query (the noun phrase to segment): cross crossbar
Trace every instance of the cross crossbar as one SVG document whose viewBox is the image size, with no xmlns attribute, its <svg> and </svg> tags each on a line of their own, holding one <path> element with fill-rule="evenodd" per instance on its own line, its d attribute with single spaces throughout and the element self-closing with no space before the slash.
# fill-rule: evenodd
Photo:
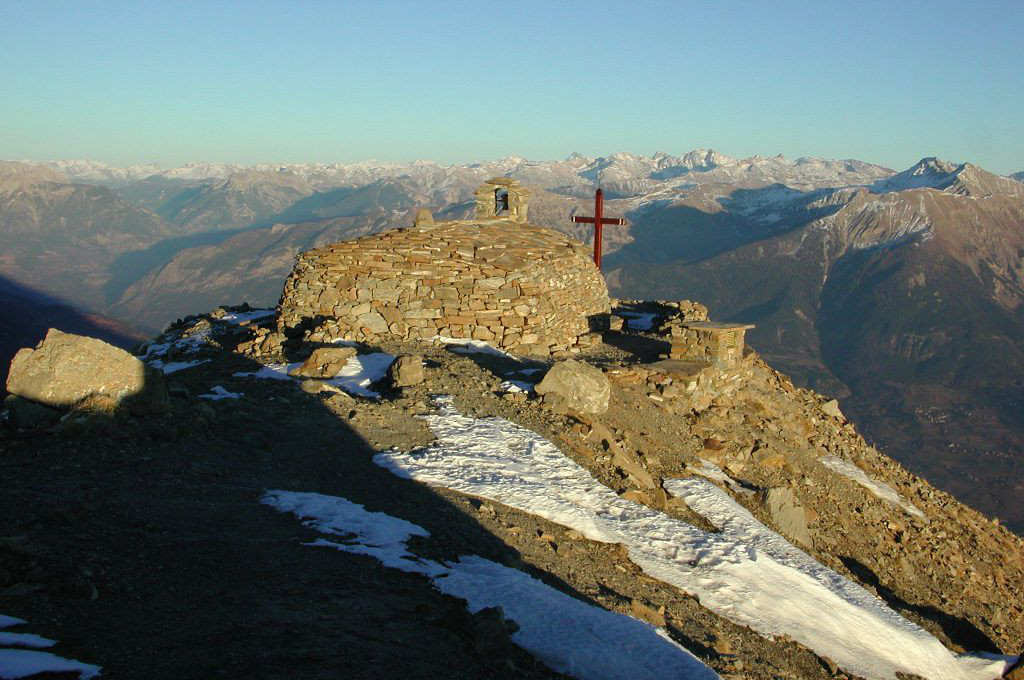
<svg viewBox="0 0 1024 680">
<path fill-rule="evenodd" d="M 572 216 L 572 222 L 579 223 L 591 224 L 595 225 L 594 249 L 594 263 L 600 271 L 601 265 L 602 239 L 602 227 L 605 225 L 626 225 L 627 221 L 621 218 L 607 218 L 603 217 L 603 190 L 598 188 L 595 193 L 595 211 L 593 217 L 585 216 Z"/>
</svg>

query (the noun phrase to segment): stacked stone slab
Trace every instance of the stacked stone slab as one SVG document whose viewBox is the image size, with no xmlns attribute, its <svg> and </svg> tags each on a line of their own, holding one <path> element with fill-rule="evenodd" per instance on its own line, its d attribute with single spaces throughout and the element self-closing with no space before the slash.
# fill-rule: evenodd
<svg viewBox="0 0 1024 680">
<path fill-rule="evenodd" d="M 527 218 L 529 190 L 522 186 L 518 181 L 508 178 L 499 177 L 490 179 L 475 192 L 475 215 L 477 219 L 483 219 L 504 216 L 517 222 L 525 223 Z M 499 203 L 501 195 L 505 197 L 503 202 L 507 204 L 507 210 L 499 211 Z"/>
<path fill-rule="evenodd" d="M 325 343 L 338 339 L 368 341 L 388 336 L 406 340 L 425 340 L 438 336 L 484 340 L 513 352 L 544 354 L 576 350 L 595 341 L 593 331 L 606 322 L 610 309 L 607 288 L 586 247 L 554 231 L 501 216 L 482 219 L 445 222 L 392 230 L 302 253 L 285 285 L 278 309 L 279 330 L 289 336 Z"/>
<path fill-rule="evenodd" d="M 707 362 L 721 370 L 736 367 L 743 358 L 746 330 L 753 328 L 753 325 L 704 321 L 681 321 L 671 327 L 670 334 L 671 340 L 670 359 L 684 359 Z"/>
</svg>

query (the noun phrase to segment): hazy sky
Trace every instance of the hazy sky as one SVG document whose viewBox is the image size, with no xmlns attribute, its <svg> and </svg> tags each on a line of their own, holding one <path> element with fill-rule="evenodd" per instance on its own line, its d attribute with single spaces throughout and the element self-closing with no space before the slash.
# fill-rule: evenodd
<svg viewBox="0 0 1024 680">
<path fill-rule="evenodd" d="M 682 152 L 706 146 L 730 155 L 853 157 L 903 169 L 925 155 L 970 161 L 1002 174 L 1024 169 L 1024 1 L 746 2 L 569 1 L 461 2 L 393 1 L 159 2 L 0 0 L 0 159 L 89 158 L 120 165 L 152 161 L 168 166 L 191 160 L 274 162 L 432 159 L 442 162 L 464 162 L 516 154 L 539 160 L 583 154 Z"/>
</svg>

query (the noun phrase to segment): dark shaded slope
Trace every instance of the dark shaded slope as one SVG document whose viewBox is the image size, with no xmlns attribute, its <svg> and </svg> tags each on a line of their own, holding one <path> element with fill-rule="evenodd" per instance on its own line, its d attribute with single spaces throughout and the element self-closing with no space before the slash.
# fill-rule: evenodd
<svg viewBox="0 0 1024 680">
<path fill-rule="evenodd" d="M 1018 503 L 1024 459 L 1024 319 L 995 303 L 988 293 L 990 287 L 962 264 L 934 253 L 935 241 L 915 242 L 899 247 L 852 252 L 835 264 L 821 297 L 818 325 L 826 365 L 850 386 L 852 395 L 844 404 L 866 432 L 905 465 L 983 512 L 1003 517 L 1017 532 L 1024 530 L 1024 511 Z"/>
<path fill-rule="evenodd" d="M 173 235 L 173 228 L 157 216 L 118 197 L 105 187 L 38 181 L 21 181 L 17 177 L 0 182 L 0 273 L 26 286 L 91 309 L 101 309 L 104 303 L 104 287 L 110 279 L 109 267 L 117 256 L 130 251 L 144 249 L 155 242 Z"/>
</svg>

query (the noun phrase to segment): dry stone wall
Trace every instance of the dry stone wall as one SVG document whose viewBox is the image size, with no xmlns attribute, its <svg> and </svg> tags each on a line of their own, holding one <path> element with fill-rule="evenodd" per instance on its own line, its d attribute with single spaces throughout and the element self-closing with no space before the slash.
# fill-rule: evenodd
<svg viewBox="0 0 1024 680">
<path fill-rule="evenodd" d="M 394 230 L 316 249 L 302 254 L 287 281 L 278 308 L 279 329 L 287 335 L 321 343 L 339 339 L 369 341 L 384 335 L 413 340 L 439 336 L 485 340 L 508 350 L 541 354 L 572 351 L 596 341 L 593 332 L 606 322 L 610 309 L 606 285 L 584 246 L 555 231 L 507 219 L 492 219 L 448 222 Z"/>
</svg>

